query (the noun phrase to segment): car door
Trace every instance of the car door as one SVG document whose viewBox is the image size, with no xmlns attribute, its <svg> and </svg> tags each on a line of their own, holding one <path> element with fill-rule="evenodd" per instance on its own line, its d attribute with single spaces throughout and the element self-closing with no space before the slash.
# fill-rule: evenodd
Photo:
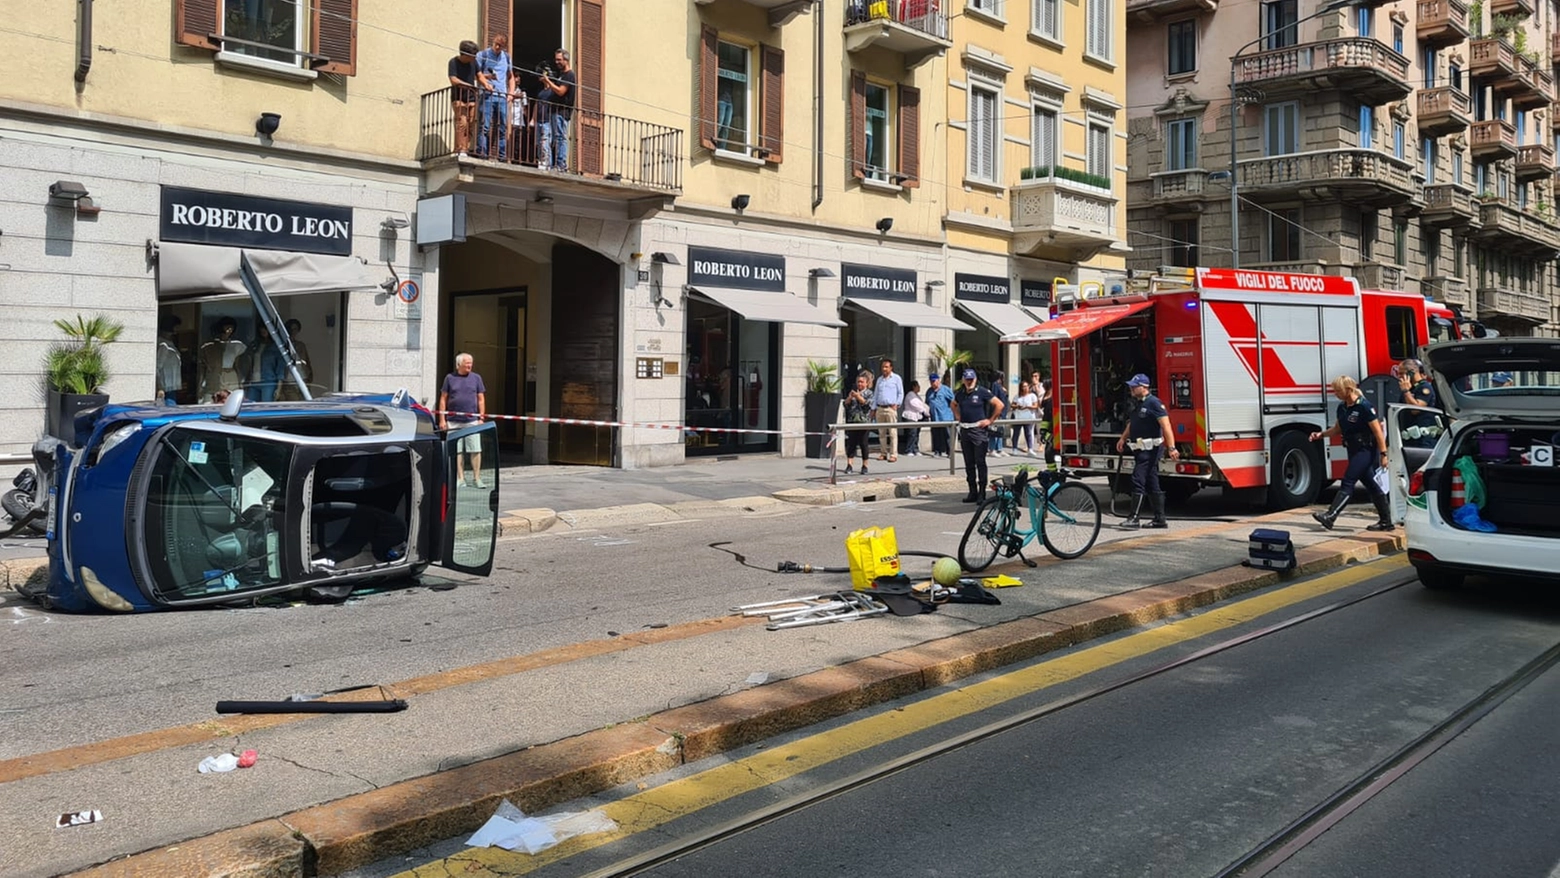
<svg viewBox="0 0 1560 878">
<path fill-rule="evenodd" d="M 1412 498 L 1408 489 L 1412 475 L 1423 468 L 1434 451 L 1434 444 L 1447 430 L 1449 419 L 1442 410 L 1400 403 L 1389 405 L 1384 426 L 1389 449 L 1389 490 L 1393 520 L 1402 523 L 1409 503 L 1424 506 L 1423 492 Z"/>
<path fill-rule="evenodd" d="M 499 486 L 498 473 L 497 425 L 492 421 L 450 430 L 445 439 L 445 456 L 440 495 L 444 498 L 440 555 L 435 563 L 449 569 L 480 575 L 488 575 L 492 569 L 497 530 Z"/>
</svg>

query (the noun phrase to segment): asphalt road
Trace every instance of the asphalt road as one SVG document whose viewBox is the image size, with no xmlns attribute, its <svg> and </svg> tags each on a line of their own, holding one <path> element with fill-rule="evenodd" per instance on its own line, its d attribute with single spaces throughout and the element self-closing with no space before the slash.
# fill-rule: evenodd
<svg viewBox="0 0 1560 878">
<path fill-rule="evenodd" d="M 1535 588 L 1482 582 L 1480 591 L 1444 593 L 1422 589 L 1399 558 L 1281 589 L 984 678 L 736 753 L 606 796 L 560 806 L 560 812 L 605 807 L 630 815 L 638 798 L 678 812 L 643 818 L 647 830 L 571 857 L 457 851 L 462 840 L 353 874 L 368 878 L 419 866 L 415 874 L 578 876 L 663 845 L 670 846 L 990 724 L 1120 680 L 1226 639 L 1408 579 L 1405 586 L 1054 712 L 789 813 L 644 872 L 656 876 L 928 875 L 1009 876 L 1212 875 L 1560 640 L 1560 600 Z M 1551 830 L 1560 799 L 1556 753 L 1560 751 L 1560 671 L 1550 670 L 1280 867 L 1278 875 L 1551 875 L 1560 861 L 1560 838 Z M 863 722 L 912 726 L 923 714 L 939 720 L 865 748 L 850 743 Z M 973 711 L 947 704 L 993 698 L 991 687 L 1025 690 L 989 709 Z M 738 778 L 771 771 L 770 782 L 751 789 Z M 1305 599 L 1281 606 L 1282 593 L 1309 588 Z M 790 759 L 814 766 L 791 775 L 779 767 Z"/>
</svg>

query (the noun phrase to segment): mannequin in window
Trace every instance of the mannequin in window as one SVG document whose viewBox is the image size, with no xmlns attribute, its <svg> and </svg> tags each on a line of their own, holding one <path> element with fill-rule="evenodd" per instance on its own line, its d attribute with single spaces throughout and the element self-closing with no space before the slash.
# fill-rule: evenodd
<svg viewBox="0 0 1560 878">
<path fill-rule="evenodd" d="M 238 366 L 239 360 L 246 351 L 245 345 L 233 337 L 236 330 L 236 321 L 231 317 L 222 317 L 213 326 L 213 338 L 200 347 L 197 358 L 199 401 L 207 403 L 212 402 L 214 394 L 219 390 L 231 391 L 241 388 L 243 381 Z"/>
</svg>

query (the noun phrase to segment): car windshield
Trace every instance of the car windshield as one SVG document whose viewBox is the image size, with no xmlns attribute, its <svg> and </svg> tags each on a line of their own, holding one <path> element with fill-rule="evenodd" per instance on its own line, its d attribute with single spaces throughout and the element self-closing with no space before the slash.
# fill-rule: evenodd
<svg viewBox="0 0 1560 878">
<path fill-rule="evenodd" d="M 147 491 L 145 532 L 155 587 L 164 599 L 181 600 L 262 589 L 282 582 L 279 523 L 285 521 L 284 496 L 293 447 L 283 442 L 176 427 L 162 436 Z"/>
</svg>

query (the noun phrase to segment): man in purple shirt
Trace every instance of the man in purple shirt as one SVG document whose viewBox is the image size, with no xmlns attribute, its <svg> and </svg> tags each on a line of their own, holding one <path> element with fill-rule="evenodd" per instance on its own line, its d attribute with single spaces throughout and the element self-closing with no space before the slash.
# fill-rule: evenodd
<svg viewBox="0 0 1560 878">
<path fill-rule="evenodd" d="M 474 360 L 470 353 L 459 353 L 455 360 L 455 371 L 446 376 L 440 391 L 438 409 L 440 430 L 459 429 L 485 420 L 485 386 L 481 377 L 473 371 Z M 476 488 L 486 488 L 486 483 L 482 475 L 480 436 L 474 435 L 461 439 L 460 452 L 456 458 L 458 484 L 467 484 L 463 462 L 464 457 L 469 455 Z"/>
</svg>

